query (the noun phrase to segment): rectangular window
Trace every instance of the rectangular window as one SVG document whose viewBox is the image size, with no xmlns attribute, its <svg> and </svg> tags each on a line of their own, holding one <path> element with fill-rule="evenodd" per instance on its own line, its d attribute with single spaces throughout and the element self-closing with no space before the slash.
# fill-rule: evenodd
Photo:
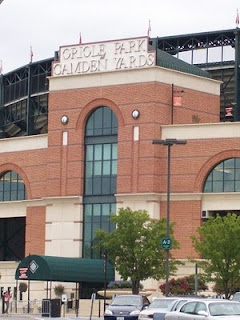
<svg viewBox="0 0 240 320">
<path fill-rule="evenodd" d="M 223 170 L 213 170 L 213 179 L 214 181 L 218 181 L 223 180 Z"/>
<path fill-rule="evenodd" d="M 94 170 L 93 175 L 96 176 L 102 175 L 102 161 L 95 161 L 94 164 Z"/>
<path fill-rule="evenodd" d="M 224 180 L 234 180 L 234 169 L 228 169 L 224 171 Z"/>
<path fill-rule="evenodd" d="M 91 162 L 86 162 L 86 170 L 85 171 L 86 177 L 92 177 L 93 173 L 93 163 Z"/>
<path fill-rule="evenodd" d="M 90 223 L 85 223 L 84 226 L 84 241 L 89 242 L 91 241 L 92 237 L 92 224 Z"/>
<path fill-rule="evenodd" d="M 92 205 L 90 204 L 86 204 L 84 207 L 85 216 L 84 217 L 84 222 L 91 222 L 92 214 Z"/>
<path fill-rule="evenodd" d="M 112 183 L 116 183 L 117 167 L 117 143 L 107 143 L 105 144 L 87 145 L 86 148 L 85 176 L 85 195 L 100 195 L 113 194 L 112 191 L 116 192 L 116 186 L 113 187 Z"/>
<path fill-rule="evenodd" d="M 217 181 L 213 183 L 213 192 L 217 193 L 218 192 L 223 192 L 223 181 Z"/>
<path fill-rule="evenodd" d="M 99 249 L 95 249 L 94 246 L 96 244 L 95 239 L 95 234 L 96 230 L 100 228 L 106 230 L 104 231 L 110 232 L 114 230 L 115 228 L 114 224 L 110 222 L 110 213 L 116 213 L 116 203 L 95 203 L 93 204 L 84 204 L 84 237 L 83 254 L 85 258 L 100 258 L 100 253 Z"/>
<path fill-rule="evenodd" d="M 102 149 L 103 145 L 95 145 L 94 148 L 94 159 L 95 161 L 100 160 L 102 160 Z"/>
<path fill-rule="evenodd" d="M 93 145 L 87 145 L 86 148 L 86 161 L 93 161 Z"/>
<path fill-rule="evenodd" d="M 224 192 L 234 192 L 234 181 L 224 181 Z"/>
<path fill-rule="evenodd" d="M 104 147 L 103 158 L 105 160 L 110 160 L 111 158 L 111 144 L 106 144 L 102 147 Z"/>
<path fill-rule="evenodd" d="M 85 194 L 88 195 L 92 195 L 93 193 L 93 181 L 90 177 L 90 179 L 85 179 Z"/>
<path fill-rule="evenodd" d="M 103 161 L 103 175 L 110 175 L 111 173 L 111 161 Z"/>
</svg>

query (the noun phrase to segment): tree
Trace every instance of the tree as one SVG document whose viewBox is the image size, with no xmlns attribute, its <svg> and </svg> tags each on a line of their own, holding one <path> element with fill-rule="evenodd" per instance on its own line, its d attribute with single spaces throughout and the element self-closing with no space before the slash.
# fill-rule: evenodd
<svg viewBox="0 0 240 320">
<path fill-rule="evenodd" d="M 161 247 L 161 239 L 166 236 L 166 219 L 154 220 L 150 218 L 146 210 L 133 211 L 129 208 L 120 208 L 118 215 L 111 214 L 110 219 L 117 226 L 115 230 L 109 233 L 104 230 L 100 229 L 96 231 L 96 236 L 99 242 L 98 245 L 103 252 L 107 252 L 109 258 L 112 262 L 124 281 L 130 279 L 132 283 L 132 293 L 139 294 L 139 289 L 140 281 L 150 278 L 158 280 L 164 277 L 165 273 L 165 252 Z M 170 228 L 170 232 L 173 242 L 173 248 L 178 248 L 178 244 L 173 235 L 173 226 L 171 223 Z M 171 259 L 170 268 L 170 272 L 173 273 L 176 269 L 176 265 L 181 263 Z"/>
<path fill-rule="evenodd" d="M 202 226 L 197 229 L 200 238 L 196 236 L 192 237 L 194 246 L 196 250 L 200 255 L 202 259 L 205 259 L 202 265 L 203 270 L 210 280 L 222 287 L 226 298 L 229 298 L 234 290 L 236 282 L 239 282 L 240 278 L 239 269 L 240 271 L 240 217 L 235 214 L 228 213 L 226 216 L 217 215 L 216 218 L 210 217 L 208 221 L 204 222 Z"/>
<path fill-rule="evenodd" d="M 169 284 L 169 291 L 171 295 L 191 295 L 195 294 L 195 275 L 190 275 L 188 276 L 187 276 L 175 279 L 175 278 L 170 279 Z M 198 290 L 201 291 L 206 291 L 208 288 L 206 284 L 205 285 L 205 280 L 201 275 L 198 279 Z M 162 283 L 159 287 L 162 293 L 165 294 L 165 289 L 166 283 Z"/>
</svg>

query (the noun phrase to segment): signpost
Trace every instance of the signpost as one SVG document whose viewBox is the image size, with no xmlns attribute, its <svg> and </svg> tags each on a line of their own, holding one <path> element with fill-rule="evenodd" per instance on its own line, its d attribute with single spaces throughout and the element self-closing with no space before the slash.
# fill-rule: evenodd
<svg viewBox="0 0 240 320">
<path fill-rule="evenodd" d="M 172 247 L 172 239 L 169 237 L 165 237 L 161 239 L 161 245 L 162 249 L 166 250 L 170 250 Z"/>
</svg>

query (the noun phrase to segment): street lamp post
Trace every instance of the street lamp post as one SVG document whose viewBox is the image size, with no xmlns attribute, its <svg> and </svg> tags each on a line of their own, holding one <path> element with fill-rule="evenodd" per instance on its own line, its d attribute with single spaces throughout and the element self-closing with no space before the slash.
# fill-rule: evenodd
<svg viewBox="0 0 240 320">
<path fill-rule="evenodd" d="M 104 256 L 104 311 L 105 313 L 106 305 L 106 297 L 107 281 L 107 252 L 105 249 Z"/>
<path fill-rule="evenodd" d="M 171 148 L 174 144 L 183 145 L 187 143 L 187 140 L 173 139 L 166 139 L 164 140 L 153 140 L 152 143 L 155 144 L 159 144 L 167 146 L 167 212 L 166 223 L 167 221 L 166 230 L 166 238 L 169 239 L 170 237 L 170 182 L 171 172 L 170 168 L 171 152 Z M 166 264 L 165 268 L 166 276 L 165 295 L 168 296 L 169 292 L 169 249 L 166 249 Z"/>
</svg>

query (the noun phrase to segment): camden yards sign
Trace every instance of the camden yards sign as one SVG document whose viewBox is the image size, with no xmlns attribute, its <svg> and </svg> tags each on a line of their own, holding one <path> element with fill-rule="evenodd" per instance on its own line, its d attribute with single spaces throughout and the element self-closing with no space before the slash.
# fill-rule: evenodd
<svg viewBox="0 0 240 320">
<path fill-rule="evenodd" d="M 148 68 L 156 65 L 156 58 L 155 51 L 148 51 L 148 37 L 140 37 L 142 38 L 137 38 L 103 42 L 99 43 L 82 44 L 71 46 L 60 47 L 59 56 L 59 61 L 53 62 L 52 76 L 63 76 L 76 75 L 89 74 L 103 72 L 121 71 L 126 70 L 144 68 Z"/>
</svg>

